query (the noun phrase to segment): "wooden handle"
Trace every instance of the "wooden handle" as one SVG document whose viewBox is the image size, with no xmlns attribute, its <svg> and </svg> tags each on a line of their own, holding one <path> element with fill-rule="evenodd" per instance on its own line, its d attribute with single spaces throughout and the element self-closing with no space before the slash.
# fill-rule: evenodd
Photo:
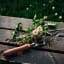
<svg viewBox="0 0 64 64">
<path fill-rule="evenodd" d="M 15 53 L 18 53 L 20 50 L 21 52 L 30 48 L 30 44 L 26 44 L 18 47 L 17 47 L 7 50 L 6 49 L 3 53 L 4 56 L 9 56 Z"/>
</svg>

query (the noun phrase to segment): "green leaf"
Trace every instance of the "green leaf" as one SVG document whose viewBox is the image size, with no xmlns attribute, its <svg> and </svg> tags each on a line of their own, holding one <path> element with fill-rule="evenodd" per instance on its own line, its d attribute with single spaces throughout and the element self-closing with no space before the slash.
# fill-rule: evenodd
<svg viewBox="0 0 64 64">
<path fill-rule="evenodd" d="M 36 20 L 37 16 L 35 13 L 33 20 Z"/>
</svg>

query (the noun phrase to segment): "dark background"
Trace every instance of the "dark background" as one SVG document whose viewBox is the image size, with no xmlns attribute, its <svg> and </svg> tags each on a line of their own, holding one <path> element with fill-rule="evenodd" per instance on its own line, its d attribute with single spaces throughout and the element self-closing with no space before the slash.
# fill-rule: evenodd
<svg viewBox="0 0 64 64">
<path fill-rule="evenodd" d="M 59 21 L 63 21 L 64 16 L 63 18 L 64 12 L 64 0 L 0 0 L 0 15 L 10 16 L 19 17 L 29 18 L 33 18 L 34 14 L 38 15 L 37 16 L 37 18 L 42 18 L 44 16 L 48 16 L 48 19 L 46 20 Z M 55 17 L 55 13 L 58 13 L 57 17 L 56 15 Z M 55 9 L 54 10 L 51 8 L 55 7 Z M 59 17 L 62 16 L 62 17 L 60 20 Z"/>
</svg>

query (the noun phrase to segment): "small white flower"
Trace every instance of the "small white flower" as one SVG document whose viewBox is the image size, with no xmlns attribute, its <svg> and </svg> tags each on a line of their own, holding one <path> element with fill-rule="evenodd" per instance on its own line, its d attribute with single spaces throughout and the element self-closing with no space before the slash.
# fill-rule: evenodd
<svg viewBox="0 0 64 64">
<path fill-rule="evenodd" d="M 50 3 L 54 2 L 54 0 L 49 0 L 49 4 Z"/>
<path fill-rule="evenodd" d="M 57 12 L 53 15 L 57 16 L 59 14 Z"/>
<path fill-rule="evenodd" d="M 59 16 L 59 19 L 62 19 L 62 16 Z"/>
<path fill-rule="evenodd" d="M 48 17 L 49 16 L 44 16 L 43 19 L 47 19 Z"/>
<path fill-rule="evenodd" d="M 31 7 L 33 5 L 30 4 L 29 6 Z"/>
<path fill-rule="evenodd" d="M 39 32 L 42 32 L 43 30 L 42 26 L 38 26 L 35 30 L 32 31 L 32 34 L 35 36 L 37 36 Z"/>
<path fill-rule="evenodd" d="M 55 6 L 52 6 L 52 10 L 56 9 L 55 8 Z"/>
<path fill-rule="evenodd" d="M 43 2 L 43 6 L 46 6 L 45 2 L 44 4 Z"/>
<path fill-rule="evenodd" d="M 38 26 L 40 27 L 37 27 L 37 31 L 39 32 L 44 30 L 43 29 L 42 26 Z"/>
<path fill-rule="evenodd" d="M 27 12 L 29 9 L 30 8 L 26 8 Z"/>
<path fill-rule="evenodd" d="M 33 30 L 32 34 L 35 36 L 38 35 L 38 31 L 36 30 L 37 29 Z"/>
</svg>

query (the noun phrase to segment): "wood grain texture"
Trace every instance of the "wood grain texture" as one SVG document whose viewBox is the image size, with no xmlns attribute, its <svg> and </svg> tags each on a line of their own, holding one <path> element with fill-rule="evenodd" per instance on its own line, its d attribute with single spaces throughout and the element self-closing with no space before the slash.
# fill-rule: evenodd
<svg viewBox="0 0 64 64">
<path fill-rule="evenodd" d="M 9 61 L 10 63 L 10 61 L 14 62 L 12 61 L 17 62 L 23 63 L 36 64 L 64 64 L 64 54 L 51 53 L 47 52 L 34 50 L 30 49 L 31 50 L 27 50 L 29 51 L 23 54 L 21 52 L 19 55 L 14 57 L 8 58 L 3 57 L 1 53 L 0 58 L 0 59 Z M 4 16 L 0 16 L 0 27 L 11 28 L 15 29 L 17 25 L 18 22 L 22 22 L 23 26 L 23 30 L 24 29 L 27 27 L 31 27 L 32 25 L 32 21 L 33 20 L 24 18 L 10 17 Z M 58 38 L 55 42 L 51 42 L 51 44 L 50 48 L 53 49 L 58 49 L 59 51 L 59 49 L 64 51 L 64 38 Z M 7 38 L 13 37 L 11 36 L 13 32 L 13 31 L 8 30 L 0 29 L 0 41 L 3 41 Z M 7 49 L 12 48 L 12 46 L 8 46 L 0 45 L 1 52 L 3 48 L 3 50 Z M 58 27 L 59 28 L 64 28 L 64 23 L 60 23 Z M 63 33 L 64 33 L 64 32 L 63 31 Z M 1 48 L 2 48 L 2 49 L 1 50 Z"/>
</svg>

